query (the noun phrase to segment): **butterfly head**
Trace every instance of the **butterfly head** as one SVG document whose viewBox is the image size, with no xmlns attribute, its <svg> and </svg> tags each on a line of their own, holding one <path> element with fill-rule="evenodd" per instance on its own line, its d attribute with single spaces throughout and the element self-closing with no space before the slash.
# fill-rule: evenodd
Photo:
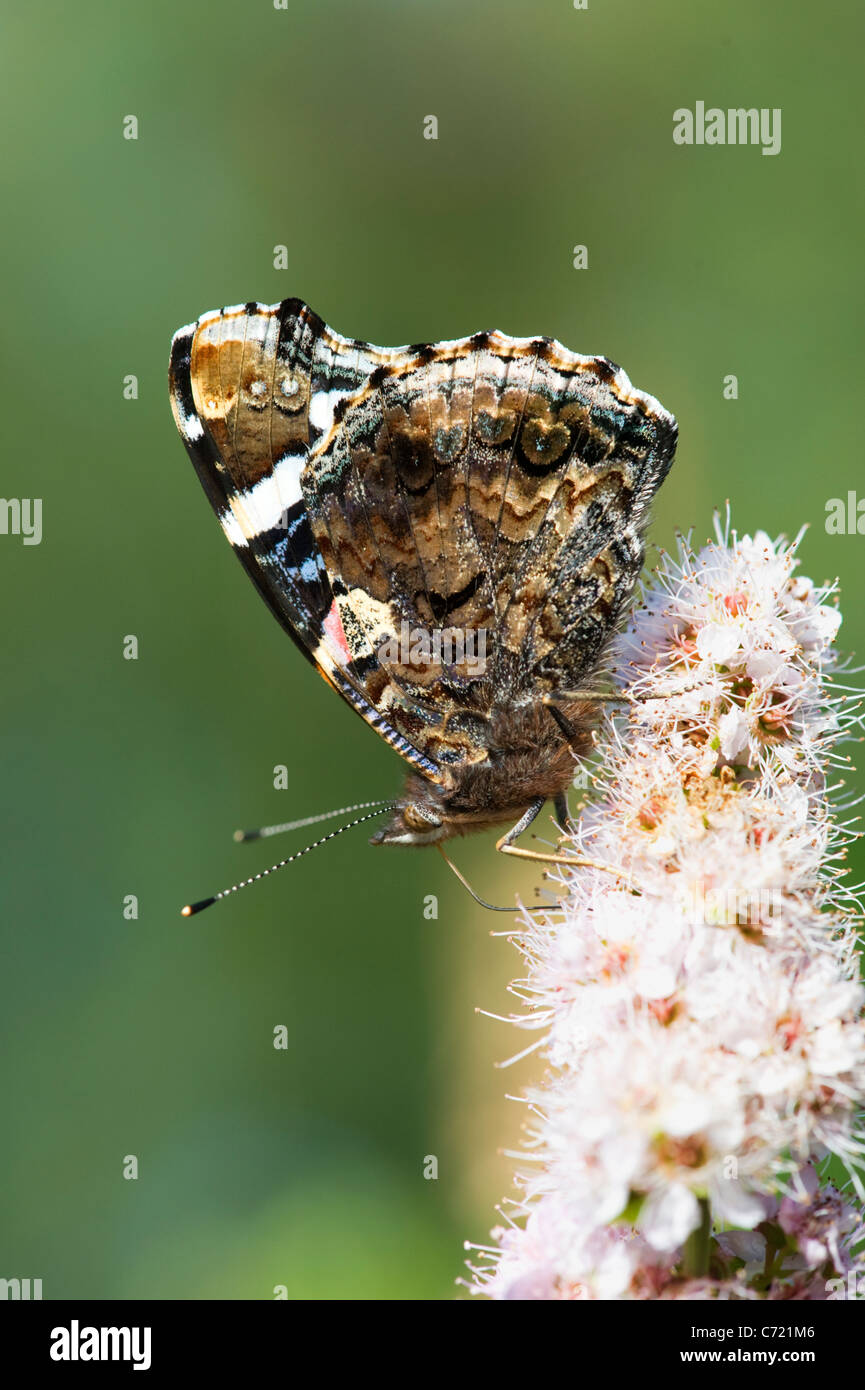
<svg viewBox="0 0 865 1390">
<path fill-rule="evenodd" d="M 370 838 L 370 845 L 392 844 L 420 846 L 434 844 L 449 837 L 454 831 L 448 825 L 442 810 L 428 794 L 424 799 L 416 796 L 401 801 L 390 821 Z"/>
</svg>

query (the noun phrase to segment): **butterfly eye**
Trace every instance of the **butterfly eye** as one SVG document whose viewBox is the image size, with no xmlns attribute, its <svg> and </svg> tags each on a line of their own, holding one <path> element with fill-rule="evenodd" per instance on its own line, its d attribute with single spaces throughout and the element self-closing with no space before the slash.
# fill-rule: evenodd
<svg viewBox="0 0 865 1390">
<path fill-rule="evenodd" d="M 403 817 L 406 826 L 412 830 L 421 830 L 442 825 L 442 819 L 433 809 L 420 804 L 410 804 L 404 808 Z"/>
</svg>

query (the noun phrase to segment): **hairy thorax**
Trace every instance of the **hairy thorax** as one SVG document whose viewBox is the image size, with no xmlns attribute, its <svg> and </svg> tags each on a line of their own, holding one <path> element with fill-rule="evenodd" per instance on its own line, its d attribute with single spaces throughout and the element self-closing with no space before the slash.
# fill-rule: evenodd
<svg viewBox="0 0 865 1390">
<path fill-rule="evenodd" d="M 413 774 L 409 777 L 391 822 L 371 838 L 370 844 L 431 844 L 489 827 L 515 823 L 533 802 L 557 798 L 572 783 L 576 759 L 589 751 L 598 708 L 589 701 L 575 701 L 558 706 L 574 734 L 569 740 L 545 704 L 494 710 L 491 721 L 488 757 L 483 761 L 448 770 L 448 781 L 439 786 Z"/>
</svg>

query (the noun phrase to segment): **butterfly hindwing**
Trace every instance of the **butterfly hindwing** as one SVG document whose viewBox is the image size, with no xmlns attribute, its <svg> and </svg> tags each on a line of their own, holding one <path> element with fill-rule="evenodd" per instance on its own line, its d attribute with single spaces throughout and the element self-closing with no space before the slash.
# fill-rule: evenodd
<svg viewBox="0 0 865 1390">
<path fill-rule="evenodd" d="M 512 678 L 519 688 L 540 692 L 579 687 L 598 661 L 632 594 L 643 563 L 643 532 L 648 519 L 648 505 L 671 465 L 676 439 L 675 421 L 652 399 L 633 389 L 625 373 L 604 358 L 580 358 L 561 349 L 560 344 L 537 340 L 537 357 L 515 441 L 501 513 L 497 570 L 499 639 L 514 670 Z"/>
<path fill-rule="evenodd" d="M 630 598 L 643 562 L 643 534 L 650 501 L 670 467 L 676 436 L 675 422 L 653 399 L 634 390 L 623 372 L 605 359 L 580 357 L 547 340 L 515 340 L 497 333 L 435 346 L 435 361 L 421 359 L 379 370 L 341 412 L 330 433 L 313 452 L 302 477 L 312 524 L 330 572 L 342 576 L 371 646 L 381 652 L 402 622 L 484 634 L 487 658 L 483 674 L 466 662 L 448 667 L 381 659 L 378 675 L 389 683 L 381 698 L 432 700 L 436 717 L 445 714 L 450 735 L 463 708 L 488 714 L 493 705 L 519 704 L 555 690 L 573 688 L 596 663 Z"/>
</svg>

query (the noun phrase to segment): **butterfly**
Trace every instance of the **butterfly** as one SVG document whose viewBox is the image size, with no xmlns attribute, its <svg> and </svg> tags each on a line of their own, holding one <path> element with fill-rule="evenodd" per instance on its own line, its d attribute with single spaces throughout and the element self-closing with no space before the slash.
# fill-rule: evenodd
<svg viewBox="0 0 865 1390">
<path fill-rule="evenodd" d="M 513 338 L 496 331 L 430 344 L 386 349 L 339 335 L 298 298 L 271 305 L 252 303 L 209 312 L 174 335 L 169 387 L 174 417 L 200 481 L 235 552 L 271 611 L 330 686 L 405 760 L 409 774 L 388 823 L 373 835 L 371 844 L 431 845 L 489 826 L 509 825 L 497 848 L 539 858 L 513 843 L 550 799 L 563 826 L 576 758 L 588 751 L 600 706 L 585 688 L 599 672 L 641 573 L 650 502 L 674 461 L 677 422 L 654 398 L 633 388 L 625 372 L 604 357 L 578 356 L 550 338 Z"/>
</svg>

